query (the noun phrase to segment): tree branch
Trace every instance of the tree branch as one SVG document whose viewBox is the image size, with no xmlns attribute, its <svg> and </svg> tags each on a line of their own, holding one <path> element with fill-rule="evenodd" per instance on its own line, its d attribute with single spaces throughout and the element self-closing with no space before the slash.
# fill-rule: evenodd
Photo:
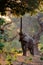
<svg viewBox="0 0 43 65">
<path fill-rule="evenodd" d="M 10 22 L 5 24 L 4 23 L 3 28 L 6 28 L 4 27 L 10 24 L 12 24 L 12 22 Z"/>
<path fill-rule="evenodd" d="M 5 41 L 9 42 L 14 40 L 17 36 L 17 35 L 11 38 L 9 38 L 6 40 Z"/>
</svg>

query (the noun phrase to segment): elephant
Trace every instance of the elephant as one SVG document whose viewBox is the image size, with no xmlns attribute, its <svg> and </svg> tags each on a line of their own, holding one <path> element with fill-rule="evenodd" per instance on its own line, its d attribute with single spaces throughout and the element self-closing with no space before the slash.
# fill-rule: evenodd
<svg viewBox="0 0 43 65">
<path fill-rule="evenodd" d="M 23 55 L 26 56 L 26 53 L 28 49 L 32 55 L 37 54 L 38 48 L 37 48 L 37 44 L 39 39 L 38 37 L 40 36 L 37 34 L 37 36 L 34 35 L 32 38 L 32 37 L 24 33 L 18 35 L 20 35 L 20 40 L 19 40 L 21 42 L 21 46 L 23 51 Z M 35 39 L 38 39 L 38 40 Z M 36 38 L 35 38 L 36 37 Z M 37 41 L 37 42 L 36 41 Z"/>
</svg>

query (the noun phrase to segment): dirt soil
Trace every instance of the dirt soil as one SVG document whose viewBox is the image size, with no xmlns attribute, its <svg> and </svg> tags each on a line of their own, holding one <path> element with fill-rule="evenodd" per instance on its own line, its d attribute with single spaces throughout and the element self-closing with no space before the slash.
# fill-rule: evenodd
<svg viewBox="0 0 43 65">
<path fill-rule="evenodd" d="M 43 60 L 40 60 L 40 56 L 39 55 L 33 56 L 30 55 L 25 57 L 26 56 L 18 55 L 16 61 L 13 61 L 13 65 L 43 65 Z M 0 60 L 0 64 L 5 65 L 6 65 L 7 61 L 1 56 Z M 30 59 L 29 61 L 29 58 L 32 58 L 32 60 Z"/>
</svg>

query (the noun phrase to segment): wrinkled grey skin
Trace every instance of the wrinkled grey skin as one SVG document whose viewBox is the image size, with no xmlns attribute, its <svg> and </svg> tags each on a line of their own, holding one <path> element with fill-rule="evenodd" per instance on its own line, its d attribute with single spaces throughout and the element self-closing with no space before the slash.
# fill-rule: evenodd
<svg viewBox="0 0 43 65">
<path fill-rule="evenodd" d="M 24 33 L 23 34 L 22 32 L 21 37 L 19 41 L 21 41 L 22 51 L 23 49 L 23 55 L 26 56 L 26 53 L 28 49 L 32 55 L 37 54 L 38 49 L 36 49 L 37 45 L 39 41 L 38 42 L 39 38 L 39 35 L 37 34 L 32 37 Z"/>
</svg>

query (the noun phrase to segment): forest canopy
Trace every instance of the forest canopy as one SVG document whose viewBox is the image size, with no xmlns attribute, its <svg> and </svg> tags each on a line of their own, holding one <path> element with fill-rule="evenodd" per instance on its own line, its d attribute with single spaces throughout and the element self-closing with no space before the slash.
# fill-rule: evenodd
<svg viewBox="0 0 43 65">
<path fill-rule="evenodd" d="M 30 13 L 31 11 L 33 13 L 34 11 L 34 13 L 40 10 L 41 12 L 43 10 L 42 6 L 43 4 L 43 0 L 0 0 L 0 11 L 2 15 L 6 13 L 7 10 L 10 10 L 11 13 L 19 15 L 23 15 L 28 12 Z"/>
</svg>

